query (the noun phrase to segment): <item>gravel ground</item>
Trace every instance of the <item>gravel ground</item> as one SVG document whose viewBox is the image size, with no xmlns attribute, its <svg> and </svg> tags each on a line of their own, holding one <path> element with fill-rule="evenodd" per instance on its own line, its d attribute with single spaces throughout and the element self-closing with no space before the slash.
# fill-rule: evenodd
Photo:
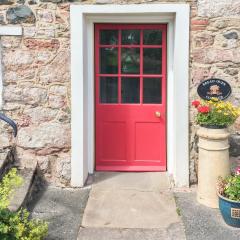
<svg viewBox="0 0 240 240">
<path fill-rule="evenodd" d="M 209 208 L 197 203 L 196 198 L 196 192 L 176 192 L 175 195 L 176 200 L 185 228 L 185 232 L 187 240 L 240 240 L 240 230 L 236 228 L 233 228 L 225 224 L 218 209 L 213 209 Z"/>
<path fill-rule="evenodd" d="M 76 240 L 81 223 L 83 214 L 85 208 L 89 193 L 89 189 L 66 189 L 49 187 L 39 192 L 37 195 L 34 195 L 34 199 L 28 204 L 28 208 L 31 212 L 31 216 L 35 218 L 43 219 L 49 222 L 49 234 L 46 240 Z"/>
</svg>

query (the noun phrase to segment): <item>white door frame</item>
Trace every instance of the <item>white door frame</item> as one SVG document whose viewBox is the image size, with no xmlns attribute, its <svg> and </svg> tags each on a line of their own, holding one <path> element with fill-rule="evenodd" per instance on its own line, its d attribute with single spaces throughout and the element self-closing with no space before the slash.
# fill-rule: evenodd
<svg viewBox="0 0 240 240">
<path fill-rule="evenodd" d="M 188 100 L 189 86 L 188 82 L 189 60 L 189 4 L 140 4 L 138 5 L 71 5 L 70 11 L 71 31 L 71 122 L 72 135 L 71 138 L 72 142 L 71 165 L 71 185 L 74 187 L 83 187 L 89 173 L 93 173 L 95 161 L 95 147 L 94 100 L 95 96 L 94 91 L 94 23 L 168 23 L 167 58 L 167 164 L 168 173 L 173 176 L 174 184 L 178 187 L 189 186 L 189 119 Z"/>
</svg>

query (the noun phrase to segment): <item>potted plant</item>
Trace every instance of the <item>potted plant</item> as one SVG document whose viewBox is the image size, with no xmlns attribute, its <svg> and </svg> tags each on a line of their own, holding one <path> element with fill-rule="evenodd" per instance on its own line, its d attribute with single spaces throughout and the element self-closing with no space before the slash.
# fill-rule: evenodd
<svg viewBox="0 0 240 240">
<path fill-rule="evenodd" d="M 230 102 L 226 101 L 222 101 L 216 98 L 211 98 L 209 101 L 205 100 L 200 101 L 198 100 L 193 101 L 192 104 L 197 110 L 198 111 L 196 117 L 196 123 L 203 127 L 207 128 L 216 129 L 220 129 L 225 128 L 233 124 L 240 114 L 240 109 L 236 107 Z"/>
<path fill-rule="evenodd" d="M 198 143 L 198 185 L 197 198 L 200 203 L 213 208 L 218 208 L 218 197 L 216 193 L 216 183 L 219 176 L 224 178 L 230 174 L 229 151 L 229 144 L 228 140 L 229 134 L 227 127 L 234 123 L 234 122 L 240 114 L 240 109 L 236 107 L 231 103 L 222 101 L 215 98 L 210 99 L 212 100 L 193 101 L 192 104 L 197 110 L 196 118 L 196 122 L 200 127 L 197 132 L 199 138 Z"/>
<path fill-rule="evenodd" d="M 223 218 L 226 223 L 231 226 L 240 228 L 240 168 L 239 166 L 235 173 L 225 178 L 219 177 L 219 179 L 217 185 L 217 191 L 219 199 L 219 208 Z"/>
</svg>

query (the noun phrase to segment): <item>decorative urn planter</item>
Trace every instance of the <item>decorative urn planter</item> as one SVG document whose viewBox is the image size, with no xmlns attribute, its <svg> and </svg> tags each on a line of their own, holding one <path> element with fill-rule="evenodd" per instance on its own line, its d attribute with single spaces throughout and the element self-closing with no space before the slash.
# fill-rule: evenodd
<svg viewBox="0 0 240 240">
<path fill-rule="evenodd" d="M 216 183 L 219 176 L 224 178 L 230 174 L 229 151 L 229 145 L 228 140 L 229 134 L 226 128 L 217 128 L 212 126 L 210 127 L 200 127 L 197 133 L 199 137 L 199 141 L 198 146 L 199 150 L 198 169 L 198 183 L 197 198 L 198 202 L 206 206 L 213 208 L 218 208 L 218 198 L 216 188 Z"/>
<path fill-rule="evenodd" d="M 222 196 L 219 194 L 218 193 L 219 201 L 219 208 L 223 218 L 226 224 L 231 225 L 229 226 L 240 228 L 240 202 L 238 201 L 231 200 Z"/>
</svg>

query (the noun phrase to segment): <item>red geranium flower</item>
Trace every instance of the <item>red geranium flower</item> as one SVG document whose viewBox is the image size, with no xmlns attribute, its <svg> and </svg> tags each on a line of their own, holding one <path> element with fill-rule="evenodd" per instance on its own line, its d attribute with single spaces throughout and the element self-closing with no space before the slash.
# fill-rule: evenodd
<svg viewBox="0 0 240 240">
<path fill-rule="evenodd" d="M 196 108 L 200 105 L 200 101 L 196 100 L 195 99 L 192 103 L 192 107 L 193 106 Z"/>
<path fill-rule="evenodd" d="M 198 108 L 198 112 L 203 113 L 209 113 L 210 111 L 210 107 L 208 106 L 199 106 Z"/>
</svg>

